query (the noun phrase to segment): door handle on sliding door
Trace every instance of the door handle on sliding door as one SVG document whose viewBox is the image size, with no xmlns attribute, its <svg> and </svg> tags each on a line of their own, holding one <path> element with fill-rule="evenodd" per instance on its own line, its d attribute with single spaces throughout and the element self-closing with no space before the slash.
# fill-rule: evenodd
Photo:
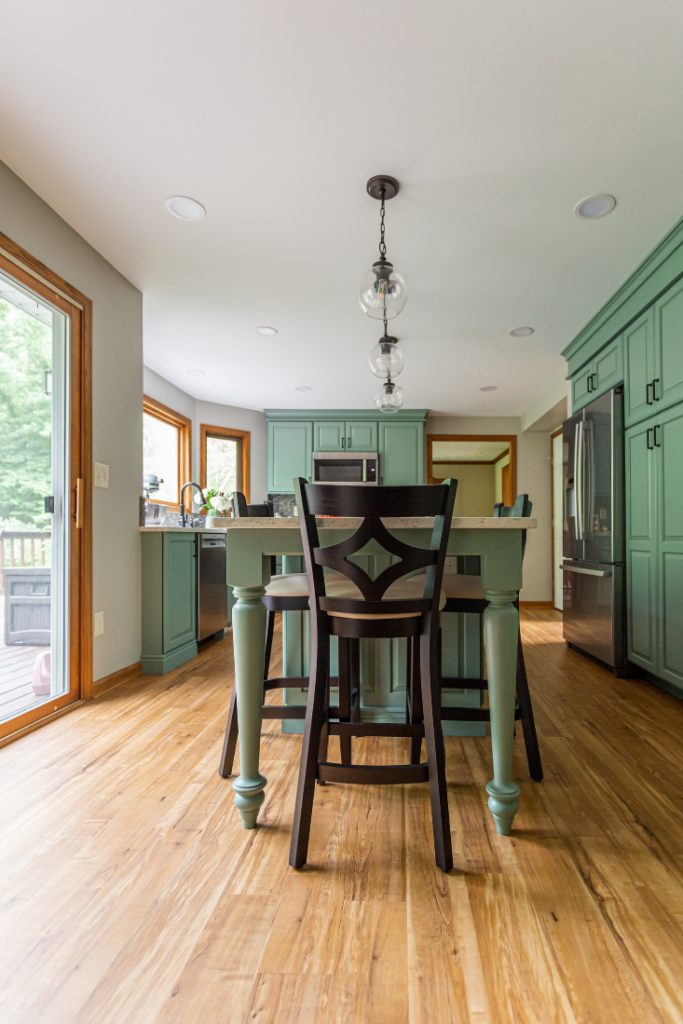
<svg viewBox="0 0 683 1024">
<path fill-rule="evenodd" d="M 84 513 L 84 482 L 82 478 L 78 478 L 76 482 L 75 495 L 75 504 L 73 516 L 75 521 L 76 528 L 80 529 L 83 527 Z"/>
</svg>

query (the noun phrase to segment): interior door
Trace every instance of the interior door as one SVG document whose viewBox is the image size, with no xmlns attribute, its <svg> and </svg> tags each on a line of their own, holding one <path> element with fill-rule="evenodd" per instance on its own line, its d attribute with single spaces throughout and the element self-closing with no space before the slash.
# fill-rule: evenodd
<svg viewBox="0 0 683 1024">
<path fill-rule="evenodd" d="M 0 645 L 0 737 L 16 732 L 90 694 L 92 682 L 92 615 L 90 569 L 90 515 L 89 302 L 3 235 L 0 244 L 17 262 L 0 255 L 0 343 L 4 385 L 0 392 L 2 443 L 0 447 L 0 607 L 3 623 Z"/>
</svg>

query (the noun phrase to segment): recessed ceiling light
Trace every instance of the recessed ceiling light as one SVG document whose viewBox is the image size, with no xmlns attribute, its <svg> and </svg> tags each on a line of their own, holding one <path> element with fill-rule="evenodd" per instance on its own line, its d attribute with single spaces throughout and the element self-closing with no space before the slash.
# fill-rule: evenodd
<svg viewBox="0 0 683 1024">
<path fill-rule="evenodd" d="M 296 385 L 295 390 L 302 392 L 306 392 L 311 390 L 311 388 L 312 387 L 300 385 L 302 386 L 297 386 Z"/>
<path fill-rule="evenodd" d="M 187 371 L 187 374 L 193 376 L 197 376 L 197 377 L 206 375 L 205 371 L 203 371 L 196 369 L 192 369 Z"/>
<path fill-rule="evenodd" d="M 530 327 L 518 327 L 509 331 L 508 334 L 513 337 L 526 337 L 531 335 L 534 333 L 534 329 Z"/>
<path fill-rule="evenodd" d="M 583 200 L 576 206 L 574 211 L 576 216 L 582 219 L 596 219 L 613 211 L 616 205 L 616 199 L 612 196 L 605 194 L 599 194 Z"/>
<path fill-rule="evenodd" d="M 203 219 L 206 215 L 206 210 L 200 203 L 195 200 L 188 197 L 178 196 L 172 196 L 167 199 L 165 204 L 168 211 L 174 216 L 180 219 L 192 221 Z"/>
<path fill-rule="evenodd" d="M 266 326 L 260 326 L 255 329 L 257 334 L 265 336 L 273 336 L 278 334 L 278 330 L 274 328 Z"/>
<path fill-rule="evenodd" d="M 488 386 L 484 386 L 479 388 L 480 391 L 485 392 L 491 392 L 497 390 L 497 386 L 494 386 L 490 385 Z"/>
</svg>

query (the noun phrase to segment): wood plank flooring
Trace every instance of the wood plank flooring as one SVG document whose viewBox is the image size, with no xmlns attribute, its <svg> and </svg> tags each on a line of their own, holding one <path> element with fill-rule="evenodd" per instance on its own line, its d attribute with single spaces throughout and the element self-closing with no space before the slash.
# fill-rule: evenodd
<svg viewBox="0 0 683 1024">
<path fill-rule="evenodd" d="M 262 749 L 268 785 L 259 830 L 245 832 L 234 809 L 230 781 L 218 778 L 217 768 L 232 679 L 231 639 L 207 646 L 196 660 L 163 677 L 139 677 L 0 750 L 0 1020 L 10 1024 L 472 1024 L 680 1024 L 683 1009 L 683 703 L 642 680 L 620 680 L 565 647 L 557 612 L 523 610 L 525 648 L 546 776 L 542 784 L 529 782 L 521 738 L 516 739 L 516 777 L 521 786 L 520 809 L 511 838 L 497 837 L 486 804 L 485 784 L 492 774 L 488 739 L 446 739 L 456 869 L 446 878 L 434 867 L 427 787 L 320 787 L 316 795 L 309 867 L 294 873 L 287 861 L 301 737 L 280 734 L 278 722 L 264 723 Z M 407 740 L 353 741 L 357 759 L 388 761 L 407 754 Z"/>
</svg>

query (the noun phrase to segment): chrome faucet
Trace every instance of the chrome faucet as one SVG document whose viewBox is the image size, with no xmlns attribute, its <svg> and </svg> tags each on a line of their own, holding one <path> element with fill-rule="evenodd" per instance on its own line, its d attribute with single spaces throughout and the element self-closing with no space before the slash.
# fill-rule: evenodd
<svg viewBox="0 0 683 1024">
<path fill-rule="evenodd" d="M 202 499 L 202 504 L 206 504 L 206 499 L 200 486 L 194 482 L 188 482 L 181 488 L 180 497 L 179 526 L 184 527 L 186 526 L 186 520 L 184 504 L 184 493 L 187 488 L 197 488 Z M 191 521 L 189 525 L 193 525 L 193 518 L 191 512 L 189 517 Z M 192 505 L 192 501 L 190 498 L 190 509 Z"/>
</svg>

